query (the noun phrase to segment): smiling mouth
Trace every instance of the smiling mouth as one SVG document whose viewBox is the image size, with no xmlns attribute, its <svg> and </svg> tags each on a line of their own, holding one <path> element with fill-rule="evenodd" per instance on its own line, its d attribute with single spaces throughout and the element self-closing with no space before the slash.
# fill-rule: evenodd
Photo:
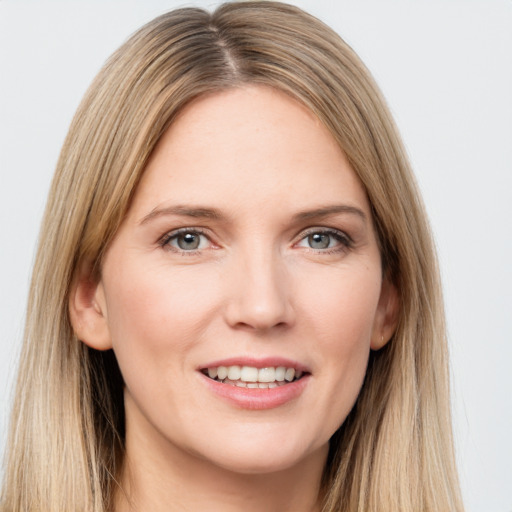
<svg viewBox="0 0 512 512">
<path fill-rule="evenodd" d="M 292 367 L 283 367 L 285 366 L 259 368 L 248 366 L 242 366 L 235 365 L 231 366 L 225 366 L 211 367 L 201 370 L 203 374 L 216 381 L 225 384 L 238 387 L 266 389 L 287 385 L 304 377 L 305 373 Z"/>
</svg>

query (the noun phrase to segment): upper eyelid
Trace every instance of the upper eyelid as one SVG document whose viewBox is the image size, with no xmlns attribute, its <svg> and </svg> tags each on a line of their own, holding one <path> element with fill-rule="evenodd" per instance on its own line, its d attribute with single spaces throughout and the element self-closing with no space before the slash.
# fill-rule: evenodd
<svg viewBox="0 0 512 512">
<path fill-rule="evenodd" d="M 177 236 L 181 234 L 188 233 L 196 233 L 200 235 L 204 236 L 212 243 L 214 243 L 211 236 L 202 228 L 196 227 L 183 227 L 172 230 L 168 231 L 159 238 L 157 242 L 159 245 L 163 245 L 167 243 L 172 239 Z"/>
<path fill-rule="evenodd" d="M 295 238 L 298 240 L 300 240 L 306 236 L 314 233 L 318 233 L 335 234 L 347 239 L 347 241 L 352 242 L 352 238 L 346 231 L 336 228 L 324 226 L 312 226 L 312 227 L 301 230 Z"/>
<path fill-rule="evenodd" d="M 170 230 L 163 234 L 161 238 L 170 237 L 185 233 L 197 233 L 205 236 L 209 238 L 209 235 L 205 229 L 200 227 L 190 227 L 186 226 L 188 227 L 183 227 Z"/>
</svg>

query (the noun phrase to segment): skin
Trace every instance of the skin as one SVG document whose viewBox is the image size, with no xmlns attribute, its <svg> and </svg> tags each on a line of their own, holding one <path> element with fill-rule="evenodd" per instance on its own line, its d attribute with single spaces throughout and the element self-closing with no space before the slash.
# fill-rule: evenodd
<svg viewBox="0 0 512 512">
<path fill-rule="evenodd" d="M 353 407 L 363 381 L 370 349 L 380 349 L 389 339 L 395 326 L 396 290 L 383 278 L 379 251 L 367 196 L 346 158 L 324 126 L 304 106 L 282 93 L 262 86 L 248 86 L 201 97 L 186 108 L 161 139 L 148 164 L 129 211 L 103 261 L 101 280 L 93 284 L 85 270 L 75 286 L 70 305 L 72 322 L 80 340 L 99 350 L 114 348 L 125 381 L 126 435 L 126 464 L 116 510 L 319 511 L 319 487 L 330 438 Z M 240 407 L 211 392 L 200 369 L 210 362 L 235 357 L 285 357 L 306 366 L 310 375 L 300 395 L 279 406 L 261 411 Z M 182 249 L 184 238 L 174 231 L 182 228 L 201 242 L 197 250 Z M 312 247 L 311 233 L 324 233 L 327 248 Z"/>
</svg>

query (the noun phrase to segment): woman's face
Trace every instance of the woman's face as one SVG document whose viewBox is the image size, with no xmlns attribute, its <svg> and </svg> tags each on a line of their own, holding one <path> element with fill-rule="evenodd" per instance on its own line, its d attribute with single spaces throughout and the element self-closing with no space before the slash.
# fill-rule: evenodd
<svg viewBox="0 0 512 512">
<path fill-rule="evenodd" d="M 96 322 L 93 334 L 81 337 L 94 348 L 114 348 L 126 384 L 125 397 L 128 447 L 133 438 L 155 457 L 191 457 L 238 472 L 253 473 L 285 469 L 313 458 L 324 460 L 329 439 L 351 410 L 363 382 L 370 348 L 377 348 L 389 338 L 391 287 L 382 281 L 380 256 L 367 197 L 353 170 L 327 130 L 309 111 L 283 93 L 264 87 L 245 87 L 204 96 L 187 107 L 162 138 L 149 163 L 124 222 L 105 256 L 101 278 L 92 297 Z"/>
</svg>

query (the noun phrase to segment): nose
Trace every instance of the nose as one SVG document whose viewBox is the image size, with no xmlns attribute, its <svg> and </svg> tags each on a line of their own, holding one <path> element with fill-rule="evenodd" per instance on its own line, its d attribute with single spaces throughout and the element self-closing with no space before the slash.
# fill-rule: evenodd
<svg viewBox="0 0 512 512">
<path fill-rule="evenodd" d="M 282 328 L 291 326 L 294 321 L 294 309 L 291 300 L 290 278 L 281 257 L 276 253 L 269 251 L 261 251 L 257 253 L 253 251 L 248 251 L 238 256 L 230 272 L 231 278 L 227 280 L 228 288 L 228 298 L 225 313 L 227 323 L 234 328 L 258 331 L 267 331 L 274 328 Z"/>
</svg>

